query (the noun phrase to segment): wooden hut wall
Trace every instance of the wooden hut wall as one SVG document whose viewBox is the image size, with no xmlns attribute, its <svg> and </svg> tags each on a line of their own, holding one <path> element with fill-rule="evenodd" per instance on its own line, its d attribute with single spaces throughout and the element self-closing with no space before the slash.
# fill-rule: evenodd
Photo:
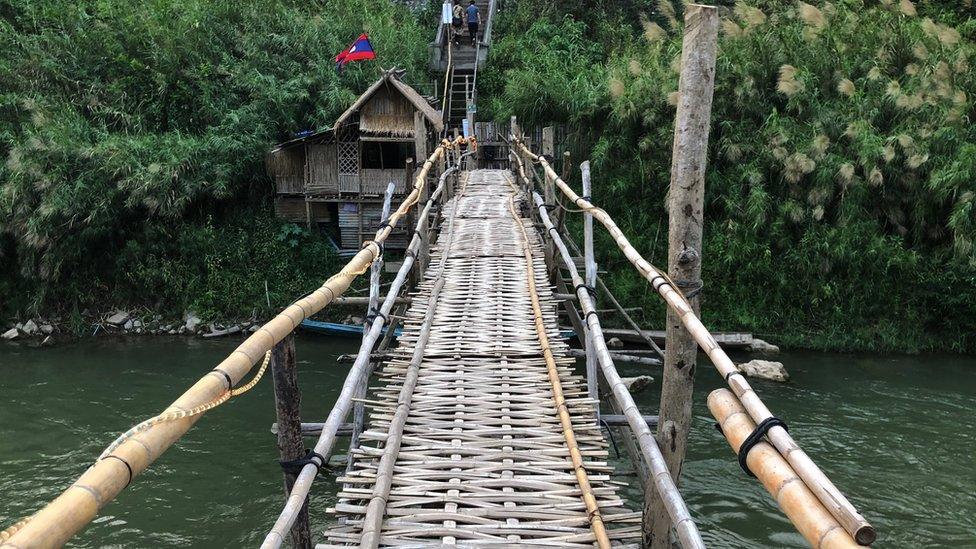
<svg viewBox="0 0 976 549">
<path fill-rule="evenodd" d="M 269 153 L 266 158 L 266 167 L 269 175 L 274 178 L 277 193 L 284 194 L 304 194 L 305 152 L 303 146 L 294 146 Z"/>
<path fill-rule="evenodd" d="M 360 176 L 361 193 L 365 195 L 373 195 L 377 196 L 385 194 L 389 181 L 395 182 L 395 194 L 403 194 L 405 190 L 404 178 L 405 174 L 404 169 L 361 169 Z"/>
<path fill-rule="evenodd" d="M 341 247 L 347 249 L 357 249 L 361 247 L 364 240 L 371 240 L 380 227 L 382 210 L 382 203 L 369 203 L 339 202 L 338 211 L 340 238 Z M 405 249 L 408 243 L 408 232 L 403 224 L 399 224 L 393 231 L 385 242 L 385 247 L 392 249 Z M 360 218 L 360 210 L 363 210 Z"/>
<path fill-rule="evenodd" d="M 339 193 L 339 186 L 337 156 L 337 150 L 335 142 L 324 144 L 307 144 L 308 154 L 308 173 L 307 192 L 311 195 L 335 195 Z"/>
<path fill-rule="evenodd" d="M 398 91 L 388 86 L 384 86 L 379 89 L 363 106 L 360 112 L 360 130 L 364 132 L 401 137 L 407 137 L 414 135 L 414 113 L 417 108 Z"/>
<path fill-rule="evenodd" d="M 278 217 L 290 222 L 299 223 L 303 224 L 307 222 L 307 215 L 304 197 L 300 196 L 291 196 L 283 195 L 275 197 L 275 212 Z"/>
</svg>

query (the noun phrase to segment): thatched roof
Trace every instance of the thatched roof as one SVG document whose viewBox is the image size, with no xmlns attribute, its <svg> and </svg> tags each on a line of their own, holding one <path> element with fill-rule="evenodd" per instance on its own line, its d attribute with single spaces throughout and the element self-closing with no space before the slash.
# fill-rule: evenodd
<svg viewBox="0 0 976 549">
<path fill-rule="evenodd" d="M 388 85 L 400 92 L 417 110 L 421 112 L 438 132 L 443 131 L 443 122 L 440 114 L 414 89 L 400 80 L 395 70 L 387 71 L 373 84 L 339 117 L 334 125 L 332 130 L 337 130 L 343 123 L 347 122 L 352 115 L 361 109 L 374 94 L 384 85 Z M 407 128 L 404 128 L 394 133 L 400 133 Z M 414 129 L 410 128 L 409 133 Z"/>
</svg>

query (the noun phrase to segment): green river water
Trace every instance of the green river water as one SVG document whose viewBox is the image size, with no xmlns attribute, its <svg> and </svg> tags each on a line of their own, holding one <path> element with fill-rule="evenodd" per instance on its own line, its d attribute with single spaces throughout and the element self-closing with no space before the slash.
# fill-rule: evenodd
<svg viewBox="0 0 976 549">
<path fill-rule="evenodd" d="M 950 356 L 889 357 L 785 352 L 781 357 L 794 379 L 788 384 L 753 382 L 757 391 L 776 414 L 788 421 L 795 437 L 880 531 L 879 547 L 976 547 L 976 359 Z M 118 433 L 164 407 L 233 348 L 237 341 L 146 337 L 129 339 L 100 339 L 40 349 L 2 345 L 0 353 L 0 523 L 3 527 L 32 512 L 70 484 Z M 258 545 L 280 510 L 282 490 L 274 437 L 268 432 L 274 416 L 270 378 L 249 393 L 211 412 L 70 543 L 74 547 L 221 547 Z M 760 485 L 739 470 L 732 451 L 716 430 L 704 404 L 707 392 L 721 385 L 718 375 L 704 363 L 699 369 L 693 433 L 681 487 L 709 547 L 801 547 L 806 546 Z M 326 416 L 343 381 L 347 365 L 334 362 L 337 354 L 356 351 L 357 340 L 302 336 L 297 344 L 305 419 L 319 422 Z M 333 503 L 333 479 L 325 474 L 316 482 L 311 509 L 316 532 L 330 520 L 324 510 Z M 658 396 L 653 387 L 639 397 L 643 412 L 654 413 Z M 625 494 L 638 505 L 641 495 L 635 477 L 623 474 L 618 479 L 632 484 Z M 624 474 L 631 467 L 623 460 L 616 463 Z M 630 366 L 622 375 L 641 373 Z M 659 367 L 646 372 L 659 378 Z"/>
</svg>

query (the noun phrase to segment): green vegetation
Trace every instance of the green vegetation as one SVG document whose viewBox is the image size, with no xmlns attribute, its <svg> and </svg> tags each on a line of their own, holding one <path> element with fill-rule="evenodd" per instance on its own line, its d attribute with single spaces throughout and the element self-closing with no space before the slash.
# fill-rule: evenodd
<svg viewBox="0 0 976 549">
<path fill-rule="evenodd" d="M 263 157 L 269 146 L 301 130 L 327 126 L 379 72 L 379 63 L 353 64 L 338 76 L 331 58 L 364 29 L 372 35 L 381 60 L 408 69 L 408 76 L 424 82 L 428 27 L 401 5 L 382 0 L 210 2 L 199 0 L 136 2 L 121 0 L 16 0 L 0 4 L 0 151 L 4 158 L 0 173 L 0 316 L 144 305 L 175 316 L 191 306 L 206 316 L 266 313 L 265 279 L 275 307 L 318 285 L 338 264 L 324 245 L 299 233 L 277 239 L 288 228 L 271 217 L 271 185 L 264 173 Z"/>
<path fill-rule="evenodd" d="M 416 14 L 389 0 L 266 0 L 233 3 L 16 0 L 0 5 L 0 229 L 0 316 L 65 313 L 119 306 L 145 306 L 174 316 L 191 307 L 205 316 L 266 314 L 265 280 L 273 309 L 316 285 L 338 265 L 325 243 L 271 216 L 271 186 L 261 163 L 268 146 L 301 130 L 326 126 L 384 66 L 396 64 L 422 83 L 433 14 Z M 976 130 L 971 125 L 976 87 L 976 26 L 970 1 L 842 0 L 811 5 L 784 0 L 721 2 L 723 19 L 707 181 L 704 315 L 709 326 L 767 334 L 776 343 L 837 349 L 936 350 L 976 350 Z M 520 118 L 524 125 L 565 123 L 576 157 L 594 160 L 597 202 L 606 206 L 647 256 L 662 263 L 667 247 L 665 206 L 681 35 L 681 8 L 664 0 L 540 3 L 508 0 L 498 20 L 488 70 L 481 75 L 482 116 Z M 619 296 L 644 304 L 649 322 L 661 323 L 659 302 L 605 239 L 601 259 Z M 382 62 L 352 65 L 339 77 L 330 59 L 361 30 L 370 31 Z"/>
<path fill-rule="evenodd" d="M 976 53 L 976 22 L 960 4 L 843 1 L 816 4 L 754 0 L 725 7 L 716 82 L 707 189 L 703 310 L 707 324 L 718 329 L 745 329 L 769 336 L 778 343 L 836 349 L 935 350 L 971 351 L 976 348 L 976 255 L 972 244 L 976 238 L 976 132 L 971 125 L 976 74 L 970 65 Z M 536 8 L 522 2 L 499 22 L 500 39 L 485 76 L 493 114 L 500 119 L 515 113 L 527 125 L 560 122 L 569 126 L 573 148 L 593 159 L 597 183 L 594 194 L 647 256 L 663 264 L 667 246 L 666 201 L 681 34 L 680 12 L 665 0 L 644 6 L 643 12 L 592 10 L 581 15 L 551 5 L 541 17 Z M 602 263 L 613 272 L 612 283 L 622 297 L 642 302 L 659 325 L 662 311 L 644 281 L 631 272 L 609 239 L 602 242 Z M 606 28 L 642 30 L 606 41 Z"/>
</svg>

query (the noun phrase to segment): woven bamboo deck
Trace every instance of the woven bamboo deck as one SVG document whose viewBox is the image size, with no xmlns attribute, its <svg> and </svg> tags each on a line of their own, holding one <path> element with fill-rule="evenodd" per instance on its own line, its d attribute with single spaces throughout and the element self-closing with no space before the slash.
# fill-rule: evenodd
<svg viewBox="0 0 976 549">
<path fill-rule="evenodd" d="M 463 178 L 457 196 L 444 207 L 441 237 L 432 249 L 430 266 L 412 301 L 398 348 L 377 377 L 386 383 L 372 391 L 370 422 L 358 448 L 352 450 L 353 467 L 342 483 L 335 509 L 340 523 L 325 533 L 329 542 L 318 548 L 360 545 L 370 500 L 380 505 L 382 520 L 378 533 L 378 545 L 393 547 L 445 545 L 470 546 L 499 546 L 592 547 L 595 541 L 559 419 L 531 305 L 521 231 L 508 202 L 516 193 L 516 211 L 524 212 L 525 197 L 510 185 L 511 173 L 480 169 Z M 587 398 L 584 380 L 573 373 L 567 345 L 559 339 L 556 304 L 547 278 L 542 243 L 530 220 L 525 216 L 539 302 L 579 447 L 610 538 L 615 545 L 636 547 L 640 537 L 640 512 L 631 512 L 618 495 L 607 459 L 607 444 L 595 423 L 593 402 Z M 418 346 L 425 341 L 416 371 L 398 453 L 390 452 L 393 463 L 389 494 L 377 488 L 382 459 L 398 405 L 405 406 L 402 389 Z M 427 338 L 423 326 L 429 322 Z"/>
</svg>

